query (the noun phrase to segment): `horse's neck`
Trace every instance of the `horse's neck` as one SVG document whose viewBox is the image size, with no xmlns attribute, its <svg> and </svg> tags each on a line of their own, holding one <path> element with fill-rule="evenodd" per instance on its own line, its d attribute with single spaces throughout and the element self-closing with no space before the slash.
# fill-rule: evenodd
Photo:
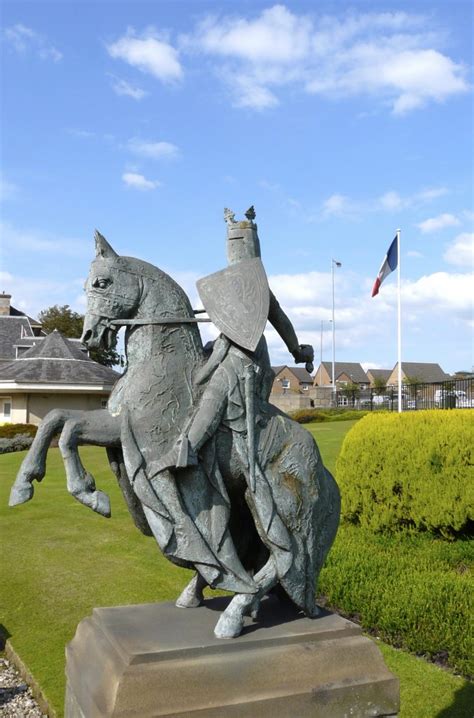
<svg viewBox="0 0 474 718">
<path fill-rule="evenodd" d="M 160 354 L 180 352 L 187 355 L 186 360 L 194 364 L 203 360 L 203 347 L 199 331 L 196 324 L 184 323 L 180 324 L 179 319 L 188 319 L 194 316 L 190 303 L 182 289 L 173 283 L 167 282 L 165 287 L 158 284 L 146 293 L 135 316 L 137 322 L 143 321 L 145 323 L 130 326 L 126 331 L 125 346 L 129 367 L 153 359 L 157 359 Z M 162 319 L 178 319 L 178 324 L 159 324 Z"/>
</svg>

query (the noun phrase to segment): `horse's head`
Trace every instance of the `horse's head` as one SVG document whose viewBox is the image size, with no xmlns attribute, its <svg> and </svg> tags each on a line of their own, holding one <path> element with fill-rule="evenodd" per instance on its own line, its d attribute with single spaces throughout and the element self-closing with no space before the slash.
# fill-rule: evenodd
<svg viewBox="0 0 474 718">
<path fill-rule="evenodd" d="M 96 231 L 95 235 L 96 249 L 96 259 L 92 262 L 88 278 L 85 285 L 85 289 L 87 296 L 87 309 L 84 321 L 82 340 L 85 345 L 90 348 L 97 348 L 101 347 L 109 349 L 115 346 L 117 332 L 120 324 L 111 325 L 111 320 L 125 319 L 133 316 L 140 302 L 142 286 L 139 274 L 132 271 L 127 258 L 119 256 L 100 233 Z"/>
</svg>

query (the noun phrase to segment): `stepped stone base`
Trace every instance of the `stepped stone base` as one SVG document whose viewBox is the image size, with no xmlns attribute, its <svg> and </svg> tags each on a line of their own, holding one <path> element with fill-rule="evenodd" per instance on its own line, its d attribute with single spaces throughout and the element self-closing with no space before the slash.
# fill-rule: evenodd
<svg viewBox="0 0 474 718">
<path fill-rule="evenodd" d="M 161 716 L 173 718 L 326 718 L 396 716 L 399 708 L 399 681 L 389 672 L 375 643 L 361 634 L 360 628 L 350 621 L 325 611 L 316 619 L 308 619 L 271 598 L 264 599 L 257 623 L 248 620 L 242 636 L 227 641 L 214 638 L 213 629 L 229 599 L 214 598 L 198 609 L 178 609 L 171 603 L 152 604 L 94 609 L 92 616 L 80 622 L 74 639 L 67 645 L 67 688 L 65 718 L 149 718 Z"/>
</svg>

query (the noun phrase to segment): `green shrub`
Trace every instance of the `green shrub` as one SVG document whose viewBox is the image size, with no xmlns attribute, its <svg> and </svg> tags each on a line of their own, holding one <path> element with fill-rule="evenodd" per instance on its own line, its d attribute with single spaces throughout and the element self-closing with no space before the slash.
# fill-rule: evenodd
<svg viewBox="0 0 474 718">
<path fill-rule="evenodd" d="M 346 436 L 336 464 L 336 474 L 342 497 L 342 519 L 377 531 L 410 528 L 438 533 L 447 538 L 466 533 L 471 529 L 474 516 L 472 431 L 474 414 L 469 410 L 430 410 L 410 413 L 366 415 Z"/>
<path fill-rule="evenodd" d="M 0 454 L 3 454 L 17 451 L 21 451 L 29 448 L 33 442 L 33 438 L 31 435 L 22 433 L 23 434 L 17 434 L 10 438 L 6 438 L 0 437 Z"/>
<path fill-rule="evenodd" d="M 294 411 L 289 413 L 290 417 L 294 420 L 300 423 L 304 423 L 334 421 L 341 421 L 359 419 L 366 415 L 367 412 L 358 410 L 348 409 L 303 409 Z"/>
<path fill-rule="evenodd" d="M 359 620 L 364 628 L 372 631 L 391 644 L 434 659 L 440 659 L 452 668 L 467 676 L 474 674 L 474 651 L 472 626 L 474 583 L 469 567 L 472 563 L 472 543 L 465 540 L 451 542 L 435 539 L 428 534 L 400 533 L 390 536 L 378 534 L 358 527 L 342 525 L 320 576 L 319 589 L 326 597 L 328 604 Z"/>
<path fill-rule="evenodd" d="M 35 436 L 38 428 L 36 425 L 30 424 L 20 424 L 7 423 L 3 424 L 0 424 L 0 438 L 11 438 L 19 434 L 27 434 L 33 437 Z"/>
<path fill-rule="evenodd" d="M 314 409 L 301 409 L 289 413 L 292 419 L 302 424 L 305 423 L 326 421 L 326 415 L 322 411 Z"/>
</svg>

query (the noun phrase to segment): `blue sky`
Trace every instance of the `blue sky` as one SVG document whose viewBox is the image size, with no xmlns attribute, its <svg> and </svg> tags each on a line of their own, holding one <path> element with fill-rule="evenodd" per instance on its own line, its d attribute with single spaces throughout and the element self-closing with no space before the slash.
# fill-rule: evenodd
<svg viewBox="0 0 474 718">
<path fill-rule="evenodd" d="M 231 207 L 241 218 L 249 205 L 255 204 L 263 257 L 272 288 L 296 326 L 301 341 L 313 343 L 319 361 L 321 320 L 324 328 L 323 359 L 330 360 L 331 259 L 343 262 L 335 274 L 337 360 L 362 362 L 366 366 L 391 368 L 396 362 L 396 275 L 389 276 L 376 299 L 370 297 L 373 281 L 398 226 L 402 231 L 403 360 L 437 362 L 448 372 L 472 368 L 472 262 L 472 6 L 469 1 L 431 2 L 290 2 L 286 3 L 174 1 L 2 2 L 2 65 L 1 188 L 2 256 L 0 290 L 11 291 L 15 305 L 33 314 L 57 302 L 84 311 L 82 287 L 93 253 L 93 231 L 96 226 L 120 253 L 141 257 L 165 269 L 184 286 L 196 304 L 195 280 L 226 265 L 223 207 Z M 293 363 L 272 329 L 267 332 L 273 363 Z"/>
</svg>

